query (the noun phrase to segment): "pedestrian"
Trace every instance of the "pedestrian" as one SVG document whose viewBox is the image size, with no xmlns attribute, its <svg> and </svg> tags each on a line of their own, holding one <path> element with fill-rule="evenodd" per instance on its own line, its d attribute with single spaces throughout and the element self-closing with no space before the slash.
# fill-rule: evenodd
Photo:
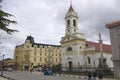
<svg viewBox="0 0 120 80">
<path fill-rule="evenodd" d="M 30 68 L 30 69 L 31 74 L 33 69 L 31 68 Z"/>
<path fill-rule="evenodd" d="M 93 80 L 96 80 L 96 77 L 97 75 L 95 71 L 93 74 Z"/>
<path fill-rule="evenodd" d="M 101 74 L 100 72 L 98 78 L 99 76 L 99 80 L 102 80 L 103 78 L 102 72 Z"/>
<path fill-rule="evenodd" d="M 90 72 L 88 72 L 88 80 L 91 80 L 91 76 L 92 76 Z"/>
</svg>

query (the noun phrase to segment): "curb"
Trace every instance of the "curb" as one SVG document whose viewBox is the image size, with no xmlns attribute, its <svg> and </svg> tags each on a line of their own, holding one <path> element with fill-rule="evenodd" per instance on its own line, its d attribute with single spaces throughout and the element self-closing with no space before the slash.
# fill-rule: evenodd
<svg viewBox="0 0 120 80">
<path fill-rule="evenodd" d="M 53 76 L 57 76 L 66 77 L 75 78 L 87 80 L 87 76 L 82 76 L 72 75 L 60 74 L 53 74 Z M 41 72 L 32 72 L 39 75 L 45 75 Z M 105 80 L 116 80 L 116 79 L 104 78 L 102 79 Z M 99 80 L 97 77 L 96 80 Z"/>
</svg>

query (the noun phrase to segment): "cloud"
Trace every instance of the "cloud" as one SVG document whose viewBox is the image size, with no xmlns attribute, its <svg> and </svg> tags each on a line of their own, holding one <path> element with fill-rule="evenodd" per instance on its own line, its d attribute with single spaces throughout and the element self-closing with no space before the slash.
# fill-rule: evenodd
<svg viewBox="0 0 120 80">
<path fill-rule="evenodd" d="M 16 25 L 10 25 L 10 28 L 17 29 L 20 31 L 12 36 L 10 36 L 10 39 L 2 40 L 1 40 L 5 46 L 5 49 L 3 49 L 3 53 L 6 53 L 6 56 L 7 57 L 13 57 L 14 49 L 15 46 L 18 45 L 23 44 L 27 36 L 32 35 L 37 43 L 56 44 L 60 44 L 61 36 L 62 38 L 65 34 L 65 22 L 64 18 L 66 13 L 68 10 L 70 5 L 70 1 L 68 0 L 51 0 L 53 1 L 47 0 L 36 0 L 32 1 L 28 0 L 11 0 L 13 1 L 8 0 L 4 0 L 2 3 L 2 9 L 7 12 L 12 14 L 15 15 L 15 18 L 12 18 L 18 22 L 18 24 Z M 105 24 L 111 21 L 117 20 L 120 19 L 120 10 L 119 0 L 91 0 L 93 1 L 87 0 L 74 0 L 72 3 L 74 10 L 78 13 L 79 19 L 79 32 L 85 34 L 85 38 L 88 40 L 97 42 L 98 40 L 98 33 L 100 32 L 102 33 L 102 37 L 105 43 L 110 43 L 109 34 L 109 33 L 108 29 L 105 28 Z M 8 53 L 9 51 L 9 54 L 7 54 Z"/>
</svg>

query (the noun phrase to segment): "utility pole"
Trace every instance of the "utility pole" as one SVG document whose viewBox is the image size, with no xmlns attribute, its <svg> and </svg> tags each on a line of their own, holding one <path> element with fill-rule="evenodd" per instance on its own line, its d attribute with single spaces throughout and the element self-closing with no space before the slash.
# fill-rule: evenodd
<svg viewBox="0 0 120 80">
<path fill-rule="evenodd" d="M 3 53 L 3 58 L 2 65 L 1 76 L 3 76 L 3 71 L 4 67 L 3 69 L 4 65 L 4 57 L 5 55 Z"/>
</svg>

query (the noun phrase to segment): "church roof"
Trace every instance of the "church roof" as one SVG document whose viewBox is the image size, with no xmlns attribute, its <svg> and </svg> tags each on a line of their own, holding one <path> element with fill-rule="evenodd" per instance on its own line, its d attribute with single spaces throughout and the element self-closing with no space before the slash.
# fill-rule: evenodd
<svg viewBox="0 0 120 80">
<path fill-rule="evenodd" d="M 68 12 L 73 12 L 74 10 L 72 6 L 72 4 L 71 4 L 69 9 Z"/>
<path fill-rule="evenodd" d="M 116 21 L 114 21 L 106 24 L 106 27 L 109 28 L 113 27 L 120 26 L 120 20 Z"/>
<path fill-rule="evenodd" d="M 58 47 L 62 47 L 60 45 L 56 45 L 48 44 L 36 43 L 35 43 L 31 45 L 35 45 L 39 46 L 40 45 L 45 46 L 49 46 Z"/>
<path fill-rule="evenodd" d="M 86 46 L 95 46 L 95 51 L 100 52 L 100 48 L 99 43 L 96 42 L 86 41 Z M 103 52 L 110 53 L 112 53 L 111 46 L 112 45 L 106 44 L 102 44 L 103 48 Z"/>
<path fill-rule="evenodd" d="M 29 40 L 31 42 L 29 43 L 34 43 L 34 38 L 30 35 L 31 36 L 27 36 L 26 40 Z"/>
</svg>

